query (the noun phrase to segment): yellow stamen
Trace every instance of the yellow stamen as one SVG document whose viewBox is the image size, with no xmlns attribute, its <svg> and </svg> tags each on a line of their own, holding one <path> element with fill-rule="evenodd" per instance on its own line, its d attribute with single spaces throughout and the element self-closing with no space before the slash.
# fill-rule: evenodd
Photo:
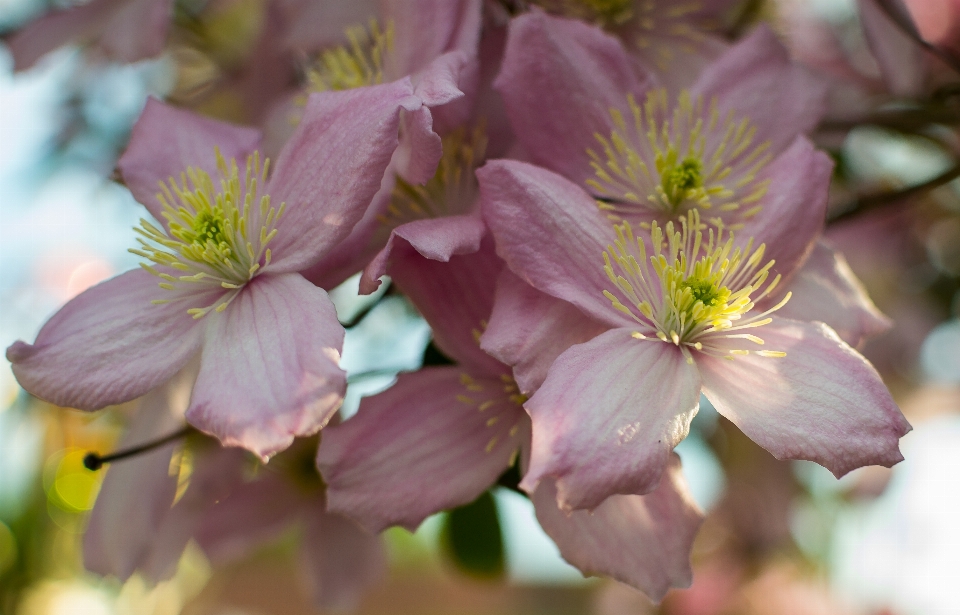
<svg viewBox="0 0 960 615">
<path fill-rule="evenodd" d="M 372 19 L 367 28 L 359 25 L 346 28 L 346 34 L 350 44 L 323 51 L 312 69 L 308 71 L 308 90 L 315 92 L 345 90 L 382 83 L 384 78 L 383 71 L 386 55 L 393 50 L 394 27 L 392 22 L 387 22 L 385 29 L 381 30 L 377 21 Z"/>
</svg>

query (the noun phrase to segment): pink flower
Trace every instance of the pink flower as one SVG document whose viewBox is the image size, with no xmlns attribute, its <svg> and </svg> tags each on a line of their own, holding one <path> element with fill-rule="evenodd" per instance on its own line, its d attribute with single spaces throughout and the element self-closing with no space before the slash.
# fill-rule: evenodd
<svg viewBox="0 0 960 615">
<path fill-rule="evenodd" d="M 16 377 L 27 391 L 59 405 L 91 410 L 133 399 L 164 383 L 193 357 L 200 355 L 200 368 L 186 417 L 191 424 L 218 437 L 226 445 L 245 447 L 264 458 L 288 446 L 295 436 L 313 434 L 326 423 L 341 403 L 345 376 L 337 364 L 344 334 L 328 296 L 296 272 L 313 264 L 348 234 L 364 212 L 396 147 L 401 108 L 415 111 L 423 105 L 407 79 L 392 84 L 312 96 L 299 129 L 283 149 L 271 174 L 258 152 L 259 132 L 198 117 L 150 100 L 118 165 L 134 196 L 150 210 L 157 222 L 141 221 L 139 248 L 133 251 L 145 259 L 143 269 L 128 272 L 88 290 L 71 301 L 42 328 L 34 345 L 17 342 L 6 351 Z"/>
<path fill-rule="evenodd" d="M 757 303 L 777 286 L 773 262 L 799 266 L 798 255 L 815 242 L 821 224 L 792 224 L 797 209 L 775 209 L 777 215 L 758 216 L 751 229 L 756 241 L 739 242 L 716 226 L 701 224 L 696 208 L 689 211 L 681 224 L 651 225 L 651 237 L 635 237 L 628 222 L 614 227 L 585 191 L 554 173 L 520 162 L 494 160 L 478 171 L 483 212 L 501 255 L 515 274 L 539 291 L 568 302 L 607 330 L 588 342 L 570 347 L 556 359 L 539 389 L 525 405 L 533 420 L 532 462 L 521 486 L 532 492 L 545 477 L 555 480 L 563 509 L 594 508 L 612 494 L 646 493 L 657 486 L 671 449 L 685 437 L 703 392 L 720 412 L 776 457 L 815 460 L 838 475 L 866 464 L 892 465 L 902 459 L 897 440 L 910 429 L 873 367 L 825 325 L 773 317 L 778 305 L 758 309 Z M 510 335 L 493 328 L 523 329 L 529 314 L 495 312 L 486 334 L 502 339 Z M 562 332 L 583 317 L 567 311 L 549 325 Z"/>
<path fill-rule="evenodd" d="M 373 532 L 395 524 L 413 530 L 430 514 L 475 500 L 514 462 L 519 451 L 529 447 L 529 420 L 522 406 L 527 397 L 519 393 L 508 367 L 482 352 L 477 342 L 493 303 L 495 283 L 503 267 L 488 240 L 476 254 L 452 257 L 447 264 L 425 259 L 408 246 L 397 254 L 388 272 L 432 325 L 436 346 L 458 362 L 456 366 L 427 368 L 400 376 L 396 384 L 385 392 L 363 400 L 358 414 L 343 424 L 325 429 L 317 461 L 326 483 L 329 510 L 354 518 Z M 676 456 L 669 461 L 665 479 L 656 490 L 645 496 L 612 496 L 592 511 L 567 514 L 557 507 L 554 483 L 545 479 L 532 496 L 541 525 L 557 543 L 563 556 L 586 574 L 604 574 L 630 584 L 658 600 L 672 586 L 686 586 L 692 581 L 688 554 L 702 518 L 684 484 Z"/>
</svg>

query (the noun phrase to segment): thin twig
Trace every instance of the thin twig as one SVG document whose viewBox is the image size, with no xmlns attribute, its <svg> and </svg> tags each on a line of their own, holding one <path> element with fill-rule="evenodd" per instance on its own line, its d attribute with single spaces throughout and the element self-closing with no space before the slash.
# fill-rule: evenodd
<svg viewBox="0 0 960 615">
<path fill-rule="evenodd" d="M 852 218 L 877 209 L 927 192 L 944 185 L 960 177 L 960 163 L 945 172 L 925 182 L 898 190 L 878 193 L 864 196 L 854 200 L 847 205 L 839 209 L 837 213 L 828 217 L 828 223 L 835 223 Z"/>
</svg>

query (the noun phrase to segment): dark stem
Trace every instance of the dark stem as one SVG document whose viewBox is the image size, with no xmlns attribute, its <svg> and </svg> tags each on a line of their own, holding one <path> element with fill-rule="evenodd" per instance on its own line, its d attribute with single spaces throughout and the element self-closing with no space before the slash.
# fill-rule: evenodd
<svg viewBox="0 0 960 615">
<path fill-rule="evenodd" d="M 932 190 L 948 183 L 960 177 L 960 163 L 945 172 L 925 182 L 899 190 L 874 194 L 861 197 L 839 209 L 838 213 L 829 217 L 828 223 L 834 223 L 854 217 L 879 208 Z"/>
<path fill-rule="evenodd" d="M 173 433 L 163 437 L 157 440 L 124 450 L 118 451 L 108 455 L 102 456 L 95 452 L 91 452 L 86 455 L 83 460 L 83 464 L 88 470 L 95 471 L 101 468 L 103 464 L 135 456 L 162 446 L 170 442 L 181 439 L 193 432 L 195 428 L 188 426 L 185 427 Z"/>
</svg>

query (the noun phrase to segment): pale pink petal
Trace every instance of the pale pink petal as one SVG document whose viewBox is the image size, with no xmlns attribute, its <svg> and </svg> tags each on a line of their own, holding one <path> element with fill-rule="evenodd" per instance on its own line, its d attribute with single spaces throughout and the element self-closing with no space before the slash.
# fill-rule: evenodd
<svg viewBox="0 0 960 615">
<path fill-rule="evenodd" d="M 392 525 L 400 525 L 412 531 L 430 514 L 470 502 L 491 485 L 507 467 L 528 433 L 526 416 L 518 404 L 506 398 L 504 381 L 498 378 L 463 378 L 461 369 L 456 367 L 438 367 L 400 376 L 396 384 L 385 392 L 363 400 L 357 415 L 342 424 L 325 430 L 316 461 L 327 485 L 328 510 L 352 517 L 374 533 Z"/>
<path fill-rule="evenodd" d="M 311 284 L 298 274 L 260 275 L 249 282 L 223 313 L 208 314 L 200 370 L 187 415 L 189 423 L 217 437 L 226 445 L 243 447 L 265 458 L 289 446 L 295 436 L 310 435 L 321 429 L 340 406 L 345 388 L 345 374 L 338 366 L 344 331 L 337 319 L 335 308 L 325 292 Z"/>
<path fill-rule="evenodd" d="M 259 146 L 262 134 L 258 130 L 234 125 L 207 118 L 188 111 L 173 107 L 149 97 L 141 116 L 133 127 L 128 147 L 117 163 L 124 182 L 138 202 L 144 205 L 158 221 L 166 225 L 166 220 L 161 216 L 162 206 L 156 196 L 160 191 L 160 183 L 173 178 L 179 182 L 182 174 L 191 166 L 202 168 L 213 178 L 217 178 L 215 146 L 226 159 L 235 158 L 241 168 L 245 165 L 246 157 Z"/>
<path fill-rule="evenodd" d="M 27 24 L 17 31 L 5 42 L 14 58 L 14 71 L 22 71 L 30 68 L 44 55 L 64 45 L 75 42 L 87 42 L 97 36 L 103 29 L 104 23 L 122 0 L 93 0 L 85 4 L 65 9 L 54 10 Z"/>
<path fill-rule="evenodd" d="M 6 356 L 19 383 L 31 394 L 57 405 L 92 410 L 134 399 L 169 380 L 200 348 L 202 328 L 187 312 L 195 300 L 202 302 L 213 298 L 183 296 L 167 304 L 153 305 L 152 300 L 170 297 L 172 293 L 157 287 L 158 278 L 140 269 L 127 272 L 87 290 L 70 301 L 43 326 L 33 345 L 18 341 L 7 349 Z"/>
<path fill-rule="evenodd" d="M 754 239 L 754 247 L 761 243 L 767 244 L 763 261 L 776 260 L 773 271 L 788 278 L 803 264 L 824 228 L 829 187 L 834 163 L 825 153 L 816 150 L 813 144 L 804 137 L 798 136 L 789 148 L 783 152 L 761 172 L 760 177 L 770 182 L 767 193 L 760 203 L 762 210 L 746 222 L 744 228 L 735 232 L 742 245 L 750 238 Z"/>
<path fill-rule="evenodd" d="M 470 373 L 497 376 L 505 371 L 503 364 L 481 350 L 478 339 L 493 308 L 495 283 L 505 264 L 495 255 L 491 237 L 487 237 L 477 252 L 468 255 L 454 256 L 446 263 L 426 259 L 412 249 L 399 250 L 395 255 L 389 271 L 393 281 L 417 308 L 430 325 L 434 342 L 441 351 Z"/>
<path fill-rule="evenodd" d="M 634 322 L 613 308 L 602 292 L 612 285 L 603 270 L 605 249 L 615 241 L 613 225 L 599 210 L 594 200 L 582 189 L 565 178 L 544 169 L 518 161 L 498 160 L 489 162 L 477 172 L 481 195 L 481 208 L 485 221 L 495 237 L 498 253 L 521 279 L 543 292 L 571 303 L 593 318 L 613 326 L 626 326 Z"/>
<path fill-rule="evenodd" d="M 620 42 L 600 29 L 576 20 L 549 16 L 537 10 L 511 20 L 502 68 L 494 86 L 502 95 L 514 132 L 533 162 L 551 169 L 581 185 L 584 180 L 594 176 L 586 149 L 597 146 L 596 134 L 609 135 L 612 124 L 610 109 L 625 107 L 628 93 L 633 93 L 641 102 L 650 83 L 639 79 Z"/>
<path fill-rule="evenodd" d="M 111 57 L 127 64 L 159 55 L 163 50 L 172 19 L 174 4 L 173 0 L 130 0 L 123 4 L 108 22 L 99 43 Z"/>
<path fill-rule="evenodd" d="M 924 68 L 924 52 L 921 46 L 887 15 L 875 0 L 857 0 L 862 27 L 869 47 L 877 61 L 885 84 L 892 94 L 897 96 L 914 97 L 921 94 L 926 76 Z M 901 5 L 901 14 L 909 20 L 909 12 Z"/>
<path fill-rule="evenodd" d="M 360 292 L 365 295 L 374 292 L 379 286 L 379 278 L 387 273 L 392 252 L 398 240 L 404 240 L 425 258 L 446 263 L 454 255 L 477 252 L 486 229 L 478 211 L 473 214 L 421 219 L 403 224 L 394 229 L 386 245 L 365 269 L 360 282 Z"/>
<path fill-rule="evenodd" d="M 241 450 L 227 449 L 204 442 L 195 450 L 189 485 L 181 498 L 167 513 L 161 522 L 152 531 L 152 547 L 138 569 L 149 582 L 156 582 L 170 578 L 176 571 L 178 561 L 191 538 L 195 535 L 205 516 L 243 482 L 244 473 L 249 466 L 249 461 Z"/>
<path fill-rule="evenodd" d="M 609 328 L 586 316 L 573 305 L 540 292 L 524 282 L 508 270 L 500 274 L 496 292 L 496 302 L 481 340 L 481 348 L 504 363 L 513 367 L 513 372 L 521 391 L 530 394 L 539 388 L 556 358 L 574 344 L 587 342 Z"/>
<path fill-rule="evenodd" d="M 346 43 L 345 28 L 357 25 L 364 25 L 377 16 L 379 2 L 375 0 L 351 0 L 347 2 L 312 1 L 307 0 L 294 9 L 295 15 L 292 19 L 284 42 L 291 47 L 297 48 L 307 52 L 317 51 L 324 47 Z"/>
<path fill-rule="evenodd" d="M 305 533 L 301 546 L 302 577 L 306 580 L 317 606 L 325 612 L 351 612 L 355 610 L 364 592 L 377 584 L 386 576 L 387 568 L 386 555 L 380 538 L 367 532 L 353 521 L 339 515 L 326 513 L 319 506 L 307 511 Z"/>
<path fill-rule="evenodd" d="M 791 144 L 797 135 L 808 132 L 814 128 L 826 110 L 827 85 L 823 79 L 815 76 L 802 67 L 791 62 L 787 51 L 767 26 L 760 26 L 749 36 L 739 42 L 705 70 L 691 90 L 695 96 L 702 95 L 707 102 L 716 96 L 721 118 L 731 110 L 739 117 L 749 118 L 757 130 L 753 143 L 770 141 L 772 153 L 778 153 Z"/>
<path fill-rule="evenodd" d="M 600 575 L 610 577 L 639 589 L 656 601 L 660 601 L 669 589 L 690 587 L 693 576 L 689 559 L 694 539 L 704 518 L 694 502 L 683 477 L 679 458 L 673 453 L 664 472 L 664 476 L 656 490 L 645 495 L 616 495 L 608 498 L 594 510 L 565 513 L 558 508 L 556 488 L 552 480 L 543 480 L 532 497 L 538 519 L 546 532 L 557 544 L 563 557 L 587 576 Z"/>
<path fill-rule="evenodd" d="M 299 521 L 308 497 L 323 498 L 319 486 L 313 495 L 293 484 L 291 479 L 282 474 L 276 474 L 267 466 L 255 480 L 235 486 L 229 494 L 205 513 L 193 537 L 207 556 L 215 563 L 227 562 L 245 556 L 262 544 L 277 537 L 292 524 Z"/>
<path fill-rule="evenodd" d="M 84 534 L 83 557 L 85 568 L 102 575 L 112 575 L 125 582 L 144 561 L 153 546 L 154 532 L 171 508 L 177 488 L 177 475 L 171 476 L 169 470 L 172 455 L 180 442 L 171 443 L 118 463 L 109 465 Z M 183 426 L 182 414 L 189 392 L 189 383 L 175 377 L 172 381 L 150 392 L 139 401 L 137 410 L 117 448 L 123 450 L 152 441 L 175 432 Z"/>
<path fill-rule="evenodd" d="M 413 95 L 409 79 L 388 84 L 335 92 L 312 93 L 298 128 L 280 153 L 267 190 L 276 206 L 286 202 L 286 209 L 277 226 L 278 234 L 271 245 L 274 257 L 273 270 L 288 272 L 306 268 L 346 237 L 363 215 L 381 186 L 381 180 L 398 143 L 400 110 L 415 111 L 421 107 L 420 100 Z"/>
<path fill-rule="evenodd" d="M 848 265 L 843 255 L 821 239 L 815 245 L 809 257 L 784 291 L 789 290 L 793 295 L 786 305 L 777 312 L 779 317 L 797 320 L 826 322 L 845 342 L 857 348 L 868 338 L 888 330 L 893 323 L 880 312 L 868 295 L 865 289 Z"/>
<path fill-rule="evenodd" d="M 394 26 L 394 48 L 386 59 L 385 73 L 391 78 L 395 79 L 424 70 L 432 62 L 447 51 L 462 51 L 468 56 L 475 56 L 480 33 L 482 1 L 478 0 L 385 0 L 381 5 L 381 16 L 385 23 L 392 22 Z"/>
<path fill-rule="evenodd" d="M 804 459 L 820 463 L 839 477 L 855 468 L 874 464 L 889 467 L 903 459 L 897 442 L 910 428 L 873 366 L 824 324 L 775 319 L 772 323 L 755 330 L 767 350 L 787 352 L 786 358 L 772 358 L 752 354 L 731 360 L 700 355 L 695 358 L 704 384 L 704 393 L 720 413 L 738 426 L 744 433 L 779 459 Z"/>
<path fill-rule="evenodd" d="M 525 405 L 533 421 L 533 441 L 530 467 L 521 484 L 522 488 L 531 493 L 543 478 L 556 478 L 559 505 L 565 510 L 597 507 L 608 496 L 616 494 L 643 494 L 655 489 L 672 450 L 688 433 L 690 422 L 699 408 L 700 380 L 695 366 L 689 364 L 676 346 L 655 340 L 636 340 L 629 329 L 612 329 L 585 343 L 571 347 L 554 362 L 543 385 Z"/>
<path fill-rule="evenodd" d="M 442 142 L 440 136 L 433 130 L 433 117 L 429 108 L 423 105 L 415 111 L 403 113 L 401 117 L 401 136 L 391 162 L 391 169 L 411 184 L 423 184 L 433 177 L 442 156 Z"/>
</svg>

